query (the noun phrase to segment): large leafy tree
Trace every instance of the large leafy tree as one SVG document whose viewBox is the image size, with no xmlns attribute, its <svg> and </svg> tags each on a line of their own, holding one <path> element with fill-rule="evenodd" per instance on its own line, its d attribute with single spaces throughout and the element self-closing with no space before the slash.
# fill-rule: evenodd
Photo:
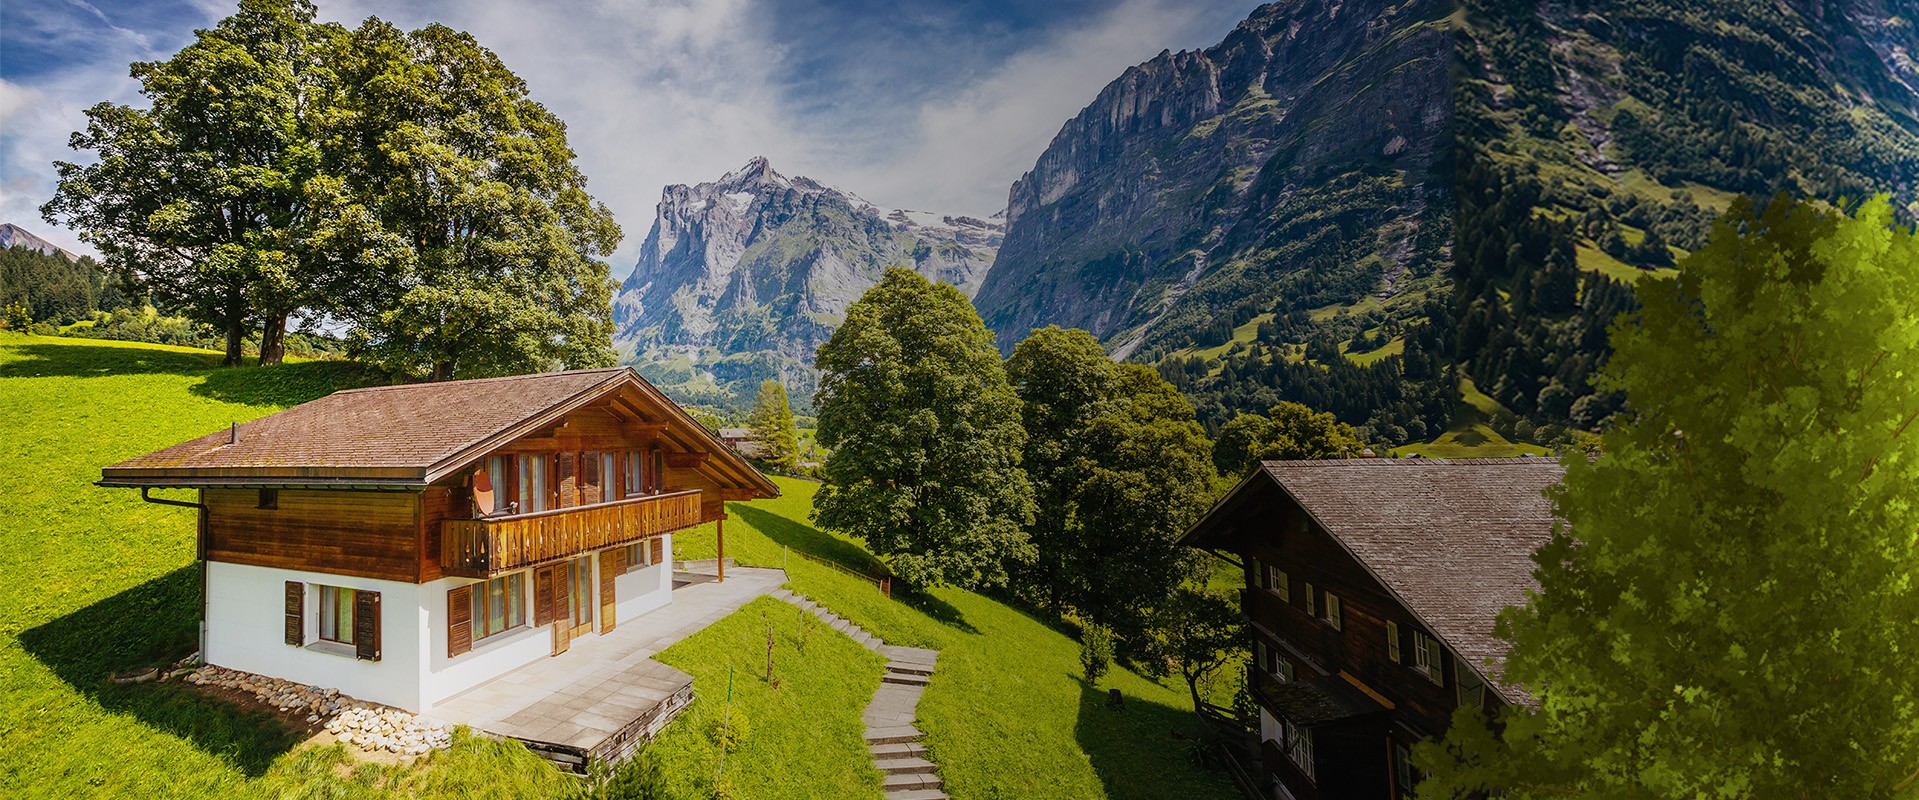
<svg viewBox="0 0 1919 800">
<path fill-rule="evenodd" d="M 336 234 L 360 264 L 374 265 L 341 294 L 357 298 L 339 313 L 356 327 L 350 340 L 359 354 L 396 372 L 442 379 L 518 373 L 558 365 L 575 368 L 612 364 L 610 305 L 612 286 L 605 261 L 622 236 L 609 211 L 588 195 L 561 121 L 529 96 L 525 83 L 469 35 L 436 24 L 410 34 L 371 19 L 352 34 L 351 52 L 340 68 L 349 76 L 330 135 L 356 144 L 341 149 L 347 180 L 335 187 Z"/>
<path fill-rule="evenodd" d="M 1643 309 L 1616 322 L 1601 388 L 1623 392 L 1630 406 L 1604 435 L 1602 457 L 1570 456 L 1554 509 L 1569 525 L 1535 556 L 1540 589 L 1526 606 L 1506 611 L 1499 632 L 1512 643 L 1504 677 L 1530 690 L 1539 705 L 1508 711 L 1498 731 L 1457 718 L 1443 745 L 1422 747 L 1418 757 L 1430 773 L 1421 797 L 1458 797 L 1497 788 L 1509 797 L 1919 797 L 1919 503 L 1919 379 L 1919 247 L 1909 230 L 1893 228 L 1887 202 L 1874 199 L 1849 216 L 1779 197 L 1760 210 L 1740 201 L 1674 278 L 1642 278 L 1636 290 Z"/>
<path fill-rule="evenodd" d="M 1023 463 L 1034 488 L 1037 509 L 1028 533 L 1035 549 L 1034 560 L 1019 571 L 1017 589 L 1031 600 L 1062 611 L 1069 591 L 1065 560 L 1079 544 L 1074 501 L 1092 466 L 1093 455 L 1087 451 L 1086 433 L 1092 422 L 1112 405 L 1116 391 L 1116 369 L 1097 339 L 1082 329 L 1038 328 L 1016 346 L 1006 363 L 1008 377 L 1021 400 L 1026 440 Z"/>
<path fill-rule="evenodd" d="M 1244 652 L 1246 638 L 1245 617 L 1237 598 L 1195 585 L 1180 586 L 1167 598 L 1156 605 L 1149 619 L 1145 665 L 1154 674 L 1177 674 L 1187 685 L 1196 711 L 1202 702 L 1201 686 L 1211 680 L 1239 653 Z"/>
<path fill-rule="evenodd" d="M 1190 403 L 1148 366 L 1133 364 L 1115 364 L 1115 402 L 1087 426 L 1083 447 L 1090 467 L 1072 497 L 1078 540 L 1067 552 L 1066 567 L 1071 603 L 1090 619 L 1113 628 L 1122 638 L 1135 640 L 1144 629 L 1144 615 L 1183 582 L 1200 576 L 1205 556 L 1175 541 L 1205 510 L 1214 473 L 1209 458 L 1211 447 Z"/>
<path fill-rule="evenodd" d="M 909 585 L 1003 586 L 1009 563 L 1030 560 L 1031 548 L 1023 529 L 1033 518 L 1033 493 L 1020 461 L 1024 441 L 1019 400 L 1009 385 L 991 334 L 964 296 L 948 284 L 934 284 L 910 270 L 889 267 L 881 281 L 848 308 L 844 322 L 816 354 L 821 380 L 817 401 L 820 442 L 833 451 L 824 465 L 825 484 L 815 498 L 815 517 L 820 524 L 859 536 Z"/>
<path fill-rule="evenodd" d="M 797 470 L 799 450 L 796 426 L 785 387 L 775 379 L 762 382 L 749 423 L 755 440 L 763 452 L 761 459 L 773 468 L 788 471 Z"/>
<path fill-rule="evenodd" d="M 131 71 L 151 105 L 146 109 L 102 103 L 87 110 L 88 127 L 71 138 L 72 148 L 97 154 L 94 164 L 56 163 L 60 189 L 41 211 L 48 221 L 77 228 L 101 252 L 109 268 L 133 275 L 159 304 L 224 332 L 227 365 L 238 365 L 248 324 L 261 325 L 261 362 L 279 361 L 288 315 L 316 299 L 327 257 L 315 252 L 313 230 L 325 224 L 306 194 L 310 181 L 325 181 L 313 125 L 328 114 L 325 86 L 333 82 L 328 58 L 345 32 L 337 26 L 315 24 L 313 3 L 303 0 L 243 0 L 237 13 L 196 34 L 196 40 L 168 60 L 132 64 Z"/>
<path fill-rule="evenodd" d="M 1304 405 L 1292 402 L 1281 402 L 1271 408 L 1267 415 L 1239 414 L 1222 427 L 1212 454 L 1215 466 L 1222 475 L 1243 476 L 1263 460 L 1327 459 L 1358 455 L 1364 447 L 1352 427 L 1340 422 L 1329 412 L 1316 412 Z"/>
<path fill-rule="evenodd" d="M 1026 462 L 1041 507 L 1029 532 L 1037 553 L 1030 569 L 1023 571 L 1023 592 L 1076 610 L 1088 621 L 1111 628 L 1120 638 L 1138 643 L 1146 612 L 1198 568 L 1196 554 L 1173 541 L 1203 511 L 1213 473 L 1209 459 L 1211 446 L 1189 403 L 1155 371 L 1141 366 L 1114 364 L 1089 332 L 1048 327 L 1034 331 L 1008 358 L 1008 373 L 1021 400 L 1027 433 Z"/>
</svg>

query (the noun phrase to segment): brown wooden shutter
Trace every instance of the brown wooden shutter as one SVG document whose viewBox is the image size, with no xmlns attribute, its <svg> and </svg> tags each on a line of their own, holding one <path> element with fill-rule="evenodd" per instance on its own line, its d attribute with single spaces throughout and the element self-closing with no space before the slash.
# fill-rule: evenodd
<svg viewBox="0 0 1919 800">
<path fill-rule="evenodd" d="M 578 490 L 578 471 L 577 454 L 572 452 L 561 452 L 557 458 L 557 470 L 559 497 L 558 506 L 562 508 L 580 505 Z"/>
<path fill-rule="evenodd" d="M 661 564 L 664 560 L 664 537 L 655 537 L 651 539 L 649 544 L 651 561 L 652 564 Z"/>
<path fill-rule="evenodd" d="M 473 640 L 471 585 L 464 585 L 449 590 L 447 595 L 448 609 L 448 622 L 447 635 L 448 657 L 452 658 L 470 652 Z"/>
<path fill-rule="evenodd" d="M 665 486 L 665 452 L 657 448 L 652 451 L 652 491 L 656 492 L 663 491 Z"/>
<path fill-rule="evenodd" d="M 285 586 L 284 604 L 285 622 L 284 640 L 287 645 L 296 646 L 304 646 L 304 608 L 305 586 L 302 582 L 286 581 Z"/>
<path fill-rule="evenodd" d="M 582 504 L 592 504 L 601 502 L 607 498 L 603 490 L 602 461 L 601 453 L 587 452 L 582 454 L 581 477 Z"/>
<path fill-rule="evenodd" d="M 625 548 L 621 547 L 600 552 L 599 564 L 600 615 L 600 631 L 604 633 L 614 630 L 616 625 L 616 577 L 624 572 Z"/>
<path fill-rule="evenodd" d="M 354 631 L 356 658 L 361 660 L 380 661 L 380 619 L 381 599 L 379 591 L 356 590 L 354 597 Z"/>
<path fill-rule="evenodd" d="M 549 567 L 535 570 L 534 576 L 535 580 L 534 625 L 544 625 L 553 620 L 555 613 L 554 569 Z"/>
<path fill-rule="evenodd" d="M 575 623 L 573 609 L 574 602 L 586 602 L 586 599 L 576 599 L 571 597 L 572 576 L 569 563 L 563 562 L 552 567 L 554 592 L 553 655 L 564 653 L 570 645 L 571 632 Z"/>
</svg>

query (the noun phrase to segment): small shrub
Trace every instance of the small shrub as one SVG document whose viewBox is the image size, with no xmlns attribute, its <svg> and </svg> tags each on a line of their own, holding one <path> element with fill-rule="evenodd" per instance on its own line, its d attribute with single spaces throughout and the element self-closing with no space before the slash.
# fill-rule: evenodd
<svg viewBox="0 0 1919 800">
<path fill-rule="evenodd" d="M 1106 626 L 1090 623 L 1083 629 L 1081 647 L 1081 661 L 1087 684 L 1097 687 L 1104 676 L 1110 669 L 1113 657 L 1113 643 L 1110 630 Z"/>
</svg>

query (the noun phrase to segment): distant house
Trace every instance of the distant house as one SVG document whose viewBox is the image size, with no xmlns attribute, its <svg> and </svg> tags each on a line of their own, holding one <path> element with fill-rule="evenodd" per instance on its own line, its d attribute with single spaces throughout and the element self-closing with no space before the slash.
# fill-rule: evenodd
<svg viewBox="0 0 1919 800">
<path fill-rule="evenodd" d="M 751 428 L 736 427 L 720 428 L 718 434 L 722 442 L 739 454 L 752 458 L 760 458 L 766 456 L 766 450 L 758 441 Z"/>
<path fill-rule="evenodd" d="M 779 490 L 635 372 L 618 368 L 342 391 L 281 412 L 107 467 L 102 486 L 198 490 L 199 552 L 205 567 L 202 654 L 210 664 L 312 684 L 416 712 L 522 665 L 566 650 L 571 641 L 608 631 L 672 600 L 671 535 L 704 522 L 723 523 L 725 501 L 777 496 Z"/>
<path fill-rule="evenodd" d="M 1260 765 L 1278 797 L 1302 800 L 1409 798 L 1417 778 L 1408 757 L 1413 743 L 1443 734 L 1456 707 L 1475 704 L 1488 710 L 1530 701 L 1521 689 L 1498 682 L 1506 646 L 1492 634 L 1499 611 L 1522 603 L 1534 584 L 1530 555 L 1549 538 L 1555 520 L 1543 492 L 1562 478 L 1561 467 L 1547 459 L 1371 459 L 1265 462 L 1187 533 L 1185 543 L 1233 557 L 1245 568 L 1247 587 L 1241 596 L 1253 637 L 1248 683 L 1259 710 Z"/>
</svg>

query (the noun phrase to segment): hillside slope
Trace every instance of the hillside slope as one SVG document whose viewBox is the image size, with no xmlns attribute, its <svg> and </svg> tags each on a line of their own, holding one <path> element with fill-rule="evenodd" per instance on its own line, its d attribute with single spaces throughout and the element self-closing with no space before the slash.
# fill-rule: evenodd
<svg viewBox="0 0 1919 800">
<path fill-rule="evenodd" d="M 1911 212 L 1919 205 L 1919 72 L 1910 55 L 1919 48 L 1911 4 L 1872 0 L 1584 0 L 1578 3 L 1511 4 L 1492 0 L 1467 0 L 1461 42 L 1462 77 L 1456 87 L 1460 163 L 1457 280 L 1459 358 L 1466 373 L 1495 400 L 1542 427 L 1570 424 L 1588 428 L 1619 407 L 1618 398 L 1594 394 L 1589 379 L 1606 358 L 1605 326 L 1632 302 L 1626 286 L 1641 275 L 1668 272 L 1685 252 L 1702 244 L 1713 219 L 1740 194 L 1764 196 L 1781 191 L 1833 201 L 1887 191 Z"/>
<path fill-rule="evenodd" d="M 997 222 L 966 217 L 879 208 L 857 196 L 806 178 L 781 176 L 764 158 L 757 158 L 714 182 L 666 187 L 636 267 L 614 301 L 615 342 L 628 361 L 681 400 L 744 407 L 762 380 L 778 377 L 804 406 L 814 393 L 813 353 L 837 326 L 846 309 L 891 266 L 904 266 L 970 293 L 994 257 L 1002 234 Z"/>
</svg>

